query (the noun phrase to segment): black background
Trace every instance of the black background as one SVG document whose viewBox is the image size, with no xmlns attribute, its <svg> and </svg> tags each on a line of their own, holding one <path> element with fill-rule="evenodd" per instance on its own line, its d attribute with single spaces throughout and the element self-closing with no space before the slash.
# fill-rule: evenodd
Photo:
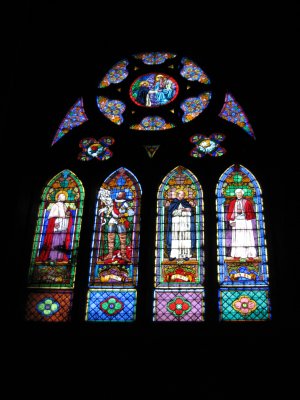
<svg viewBox="0 0 300 400">
<path fill-rule="evenodd" d="M 243 4 L 243 8 L 215 5 L 204 7 L 201 3 L 173 4 L 147 3 L 136 6 L 130 3 L 95 6 L 88 2 L 82 4 L 47 2 L 41 3 L 29 2 L 22 5 L 11 5 L 4 14 L 4 22 L 9 22 L 3 32 L 5 61 L 4 84 L 1 99 L 4 124 L 2 153 L 5 187 L 13 199 L 12 216 L 7 209 L 8 229 L 5 265 L 9 265 L 8 278 L 3 284 L 7 289 L 8 318 L 14 319 L 8 326 L 9 377 L 27 377 L 29 391 L 34 391 L 46 374 L 55 374 L 62 389 L 77 388 L 84 383 L 86 388 L 110 389 L 111 393 L 120 388 L 129 394 L 136 384 L 136 375 L 154 394 L 160 384 L 165 392 L 174 393 L 192 388 L 210 393 L 231 392 L 240 389 L 255 391 L 258 386 L 267 391 L 278 387 L 288 390 L 294 385 L 292 363 L 298 349 L 296 321 L 299 316 L 297 308 L 295 259 L 290 256 L 292 238 L 288 208 L 282 201 L 297 184 L 293 174 L 292 160 L 297 158 L 297 145 L 294 130 L 291 97 L 297 80 L 293 81 L 295 28 L 294 11 L 290 6 L 283 10 L 278 5 L 264 11 L 258 6 Z M 196 172 L 204 190 L 206 213 L 206 265 L 216 265 L 215 232 L 214 190 L 217 180 L 224 170 L 239 161 L 257 177 L 263 191 L 269 258 L 272 320 L 264 323 L 219 323 L 217 315 L 216 274 L 213 268 L 207 270 L 207 321 L 202 324 L 155 324 L 151 322 L 151 310 L 153 273 L 151 259 L 154 249 L 155 205 L 156 186 L 171 169 L 180 164 Z M 73 322 L 69 324 L 34 324 L 24 322 L 22 316 L 30 254 L 41 189 L 49 179 L 63 168 L 69 168 L 79 176 L 86 188 L 85 211 L 81 239 L 82 250 L 78 260 L 85 266 L 77 271 L 76 295 L 78 300 L 85 296 L 95 193 L 103 179 L 121 165 L 137 174 L 143 189 L 143 208 L 148 211 L 142 224 L 147 227 L 141 239 L 141 261 L 139 301 L 136 324 L 88 324 L 83 322 L 84 301 L 75 300 Z M 131 136 L 98 115 L 93 123 L 74 131 L 50 149 L 54 134 L 67 111 L 78 97 L 93 98 L 100 79 L 114 63 L 135 53 L 160 50 L 173 52 L 190 58 L 199 64 L 214 82 L 216 110 L 225 91 L 230 90 L 244 108 L 256 134 L 256 141 L 235 127 L 213 118 L 213 110 L 207 112 L 207 120 L 195 128 L 200 133 L 212 134 L 214 130 L 224 128 L 228 153 L 219 159 L 191 160 L 185 156 L 191 147 L 185 139 L 191 135 L 188 125 L 166 137 L 160 134 Z M 79 139 L 88 135 L 98 138 L 104 131 L 118 139 L 113 149 L 115 157 L 99 166 L 95 160 L 85 165 L 76 160 Z M 162 146 L 151 160 L 141 145 L 159 142 Z M 95 112 L 90 105 L 90 117 Z M 169 141 L 174 141 L 170 152 Z"/>
</svg>

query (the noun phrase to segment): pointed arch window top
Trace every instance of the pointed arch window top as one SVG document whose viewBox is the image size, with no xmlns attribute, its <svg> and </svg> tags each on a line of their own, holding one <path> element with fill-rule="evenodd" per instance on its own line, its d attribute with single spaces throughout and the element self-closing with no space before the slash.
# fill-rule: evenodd
<svg viewBox="0 0 300 400">
<path fill-rule="evenodd" d="M 57 198 L 62 191 L 64 191 L 66 196 L 66 200 L 71 201 L 78 201 L 82 195 L 84 197 L 84 189 L 82 183 L 79 179 L 73 172 L 68 169 L 65 169 L 55 176 L 48 184 L 42 196 L 42 200 L 53 201 L 57 200 Z"/>
</svg>

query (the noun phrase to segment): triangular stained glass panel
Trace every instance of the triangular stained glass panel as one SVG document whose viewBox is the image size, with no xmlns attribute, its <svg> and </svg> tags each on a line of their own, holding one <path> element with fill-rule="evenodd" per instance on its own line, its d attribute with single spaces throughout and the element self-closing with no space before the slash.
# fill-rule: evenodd
<svg viewBox="0 0 300 400">
<path fill-rule="evenodd" d="M 161 145 L 146 145 L 144 146 L 146 150 L 149 157 L 152 158 L 160 146 Z"/>
</svg>

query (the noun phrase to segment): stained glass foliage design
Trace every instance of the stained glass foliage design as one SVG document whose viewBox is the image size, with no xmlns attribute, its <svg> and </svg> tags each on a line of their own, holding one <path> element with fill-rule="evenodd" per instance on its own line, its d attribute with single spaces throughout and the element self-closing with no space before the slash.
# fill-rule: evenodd
<svg viewBox="0 0 300 400">
<path fill-rule="evenodd" d="M 131 99 L 136 105 L 146 107 L 157 107 L 162 106 L 168 104 L 173 101 L 177 97 L 179 89 L 178 84 L 174 78 L 164 73 L 149 73 L 140 76 L 132 83 L 129 94 Z"/>
<path fill-rule="evenodd" d="M 267 245 L 266 244 L 262 195 L 261 189 L 255 177 L 244 167 L 240 165 L 233 165 L 224 172 L 219 181 L 216 192 L 217 199 L 218 263 L 218 278 L 221 291 L 226 288 L 228 291 L 226 299 L 232 296 L 236 293 L 236 288 L 245 288 L 245 290 L 263 289 L 267 291 L 268 287 Z M 251 320 L 252 310 L 254 314 L 254 303 L 251 303 L 251 295 L 248 300 L 240 301 L 242 303 L 235 303 L 235 311 L 243 316 L 243 309 L 247 308 L 246 303 L 249 303 L 249 314 L 246 319 Z M 220 305 L 220 319 L 224 318 L 222 311 L 225 307 Z M 269 309 L 268 299 L 266 296 L 266 300 L 265 308 Z M 239 304 L 243 304 L 241 309 L 238 310 Z M 242 297 L 247 295 L 242 293 Z M 227 315 L 226 319 L 230 319 Z"/>
<path fill-rule="evenodd" d="M 190 142 L 196 145 L 190 152 L 190 156 L 197 158 L 201 158 L 208 154 L 213 157 L 218 157 L 224 155 L 227 151 L 218 144 L 225 139 L 225 135 L 217 133 L 211 135 L 207 137 L 201 134 L 196 134 L 190 138 Z"/>
<path fill-rule="evenodd" d="M 66 134 L 71 130 L 76 127 L 81 125 L 88 120 L 87 116 L 86 116 L 83 104 L 83 98 L 79 98 L 71 108 L 64 118 L 59 127 L 56 133 L 52 142 L 52 146 L 53 145 L 58 141 Z"/>
<path fill-rule="evenodd" d="M 148 131 L 154 131 L 165 130 L 170 129 L 175 127 L 175 124 L 168 122 L 165 121 L 162 117 L 156 116 L 150 116 L 143 118 L 143 119 L 140 124 L 135 124 L 130 126 L 130 129 Z"/>
<path fill-rule="evenodd" d="M 183 66 L 180 72 L 181 75 L 186 79 L 190 81 L 196 81 L 204 84 L 208 84 L 210 83 L 210 79 L 208 77 L 200 67 L 190 59 L 183 57 L 185 58 L 182 58 L 181 62 Z"/>
<path fill-rule="evenodd" d="M 163 52 L 147 52 L 145 53 L 141 53 L 134 55 L 135 58 L 139 60 L 143 61 L 144 64 L 150 65 L 154 65 L 163 64 L 167 59 L 171 59 L 175 57 L 176 57 L 176 55 L 171 53 Z"/>
<path fill-rule="evenodd" d="M 186 123 L 191 121 L 201 114 L 207 107 L 210 101 L 211 97 L 211 92 L 205 92 L 196 97 L 191 97 L 186 99 L 180 104 L 180 108 L 182 109 L 184 113 L 182 117 L 182 122 Z"/>
<path fill-rule="evenodd" d="M 131 322 L 135 320 L 136 316 L 136 304 L 137 294 L 136 289 L 89 289 L 86 315 L 86 320 L 96 322 Z"/>
<path fill-rule="evenodd" d="M 156 289 L 153 307 L 154 321 L 187 322 L 199 322 L 204 320 L 204 290 L 192 290 L 194 289 L 176 290 L 172 289 L 168 290 L 164 290 Z"/>
<path fill-rule="evenodd" d="M 237 125 L 246 131 L 251 137 L 255 138 L 253 130 L 251 125 L 250 124 L 246 115 L 242 108 L 235 99 L 232 94 L 228 93 L 226 93 L 225 100 L 224 104 L 220 113 L 219 112 L 219 117 L 223 118 L 224 119 Z"/>
<path fill-rule="evenodd" d="M 78 159 L 82 161 L 89 161 L 95 159 L 102 161 L 107 160 L 112 157 L 113 153 L 109 148 L 115 141 L 112 137 L 108 136 L 104 136 L 97 140 L 92 137 L 82 139 L 78 146 L 82 148 L 82 152 L 78 154 Z"/>
<path fill-rule="evenodd" d="M 160 307 L 159 300 L 166 297 L 171 301 L 168 296 L 170 289 L 175 288 L 178 292 L 176 296 L 182 292 L 184 298 L 184 290 L 194 288 L 199 300 L 202 305 L 199 309 L 203 309 L 203 296 L 199 294 L 203 292 L 204 272 L 203 232 L 204 228 L 203 210 L 202 189 L 196 177 L 187 169 L 179 165 L 167 175 L 163 180 L 158 191 L 157 207 L 156 236 L 155 279 L 155 285 L 154 320 L 159 320 L 164 317 L 159 316 L 159 311 Z M 157 289 L 160 289 L 159 295 L 155 294 Z M 166 320 L 171 320 L 169 316 Z M 201 321 L 201 317 L 197 313 Z"/>
<path fill-rule="evenodd" d="M 52 179 L 48 183 L 43 192 L 39 209 L 33 245 L 28 281 L 29 287 L 55 288 L 73 288 L 77 261 L 77 256 L 83 208 L 84 192 L 82 184 L 75 174 L 68 170 L 63 170 Z"/>
<path fill-rule="evenodd" d="M 128 72 L 127 67 L 129 63 L 128 60 L 124 59 L 115 64 L 108 72 L 105 76 L 101 81 L 98 88 L 102 88 L 107 87 L 111 84 L 117 84 L 123 81 L 128 76 Z"/>
<path fill-rule="evenodd" d="M 90 266 L 89 286 L 98 288 L 107 287 L 135 287 L 137 283 L 139 248 L 140 216 L 140 204 L 142 191 L 137 179 L 130 171 L 122 167 L 115 171 L 104 181 L 99 190 L 95 212 L 94 232 L 93 236 Z"/>
<path fill-rule="evenodd" d="M 65 322 L 70 320 L 71 311 L 73 298 L 73 292 L 65 290 L 54 290 L 50 291 L 38 291 L 29 293 L 27 299 L 26 308 L 25 319 L 29 321 L 56 322 Z"/>
<path fill-rule="evenodd" d="M 97 96 L 97 104 L 99 109 L 103 114 L 105 117 L 109 119 L 114 123 L 118 125 L 122 124 L 124 120 L 122 115 L 126 109 L 126 105 L 122 102 L 118 100 L 111 100 L 105 97 L 101 96 Z"/>
</svg>

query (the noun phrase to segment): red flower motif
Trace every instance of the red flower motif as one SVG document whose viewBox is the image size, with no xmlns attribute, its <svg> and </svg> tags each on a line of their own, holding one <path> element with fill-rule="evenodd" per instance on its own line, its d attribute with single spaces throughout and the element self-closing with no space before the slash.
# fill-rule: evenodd
<svg viewBox="0 0 300 400">
<path fill-rule="evenodd" d="M 184 298 L 179 296 L 178 296 L 174 298 L 174 299 L 167 303 L 167 309 L 175 316 L 182 316 L 189 312 L 191 309 L 192 308 L 191 303 Z"/>
</svg>

